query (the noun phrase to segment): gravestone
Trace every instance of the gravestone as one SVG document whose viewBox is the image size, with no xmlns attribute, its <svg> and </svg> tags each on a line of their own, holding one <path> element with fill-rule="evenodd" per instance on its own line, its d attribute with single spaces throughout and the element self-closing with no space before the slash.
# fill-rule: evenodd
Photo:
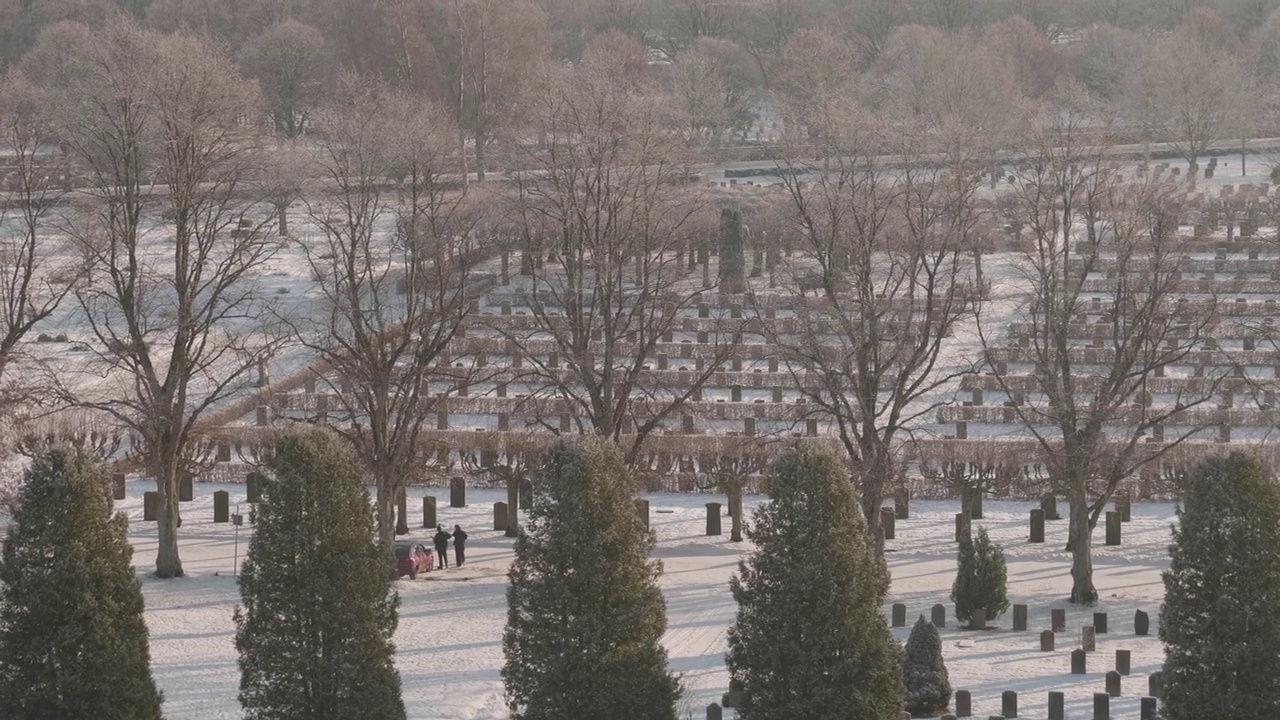
<svg viewBox="0 0 1280 720">
<path fill-rule="evenodd" d="M 143 521 L 155 521 L 158 504 L 158 493 L 155 491 L 146 491 L 144 494 L 144 501 L 143 505 L 144 513 Z"/>
<path fill-rule="evenodd" d="M 1110 696 L 1106 693 L 1094 693 L 1094 720 L 1110 720 L 1109 707 Z"/>
<path fill-rule="evenodd" d="M 941 720 L 958 720 L 956 715 L 952 714 L 947 714 L 942 716 Z"/>
<path fill-rule="evenodd" d="M 946 609 L 944 605 L 940 604 L 935 604 L 931 610 L 931 621 L 935 628 L 946 628 Z"/>
<path fill-rule="evenodd" d="M 1052 494 L 1047 494 L 1042 497 L 1041 504 L 1041 509 L 1044 514 L 1045 521 L 1054 521 L 1062 519 L 1057 511 L 1057 506 L 1056 497 Z"/>
<path fill-rule="evenodd" d="M 717 536 L 721 534 L 721 503 L 706 503 L 706 530 L 705 534 L 708 536 Z"/>
<path fill-rule="evenodd" d="M 1142 636 L 1148 635 L 1149 629 L 1149 617 L 1147 613 L 1141 610 L 1136 610 L 1134 620 L 1134 629 L 1135 635 Z"/>
<path fill-rule="evenodd" d="M 1096 629 L 1092 626 L 1082 626 L 1081 633 L 1081 641 L 1082 649 L 1086 652 L 1094 652 L 1096 649 Z"/>
<path fill-rule="evenodd" d="M 1121 694 L 1121 676 L 1119 672 L 1113 670 L 1106 673 L 1105 680 L 1107 694 L 1113 697 L 1119 697 Z"/>
<path fill-rule="evenodd" d="M 1095 612 L 1093 615 L 1094 625 L 1095 629 L 1098 634 L 1105 634 L 1108 632 L 1107 625 L 1107 613 L 1103 612 Z"/>
<path fill-rule="evenodd" d="M 1162 671 L 1156 671 L 1151 674 L 1148 679 L 1148 695 L 1152 697 L 1159 698 L 1162 696 Z"/>
<path fill-rule="evenodd" d="M 1027 630 L 1028 609 L 1026 605 L 1015 604 L 1013 607 L 1013 630 L 1019 632 Z"/>
<path fill-rule="evenodd" d="M 881 508 L 881 525 L 883 536 L 885 540 L 891 540 L 895 539 L 895 514 L 892 508 Z"/>
<path fill-rule="evenodd" d="M 531 508 L 533 503 L 533 483 L 527 479 L 520 482 L 518 490 L 518 502 L 520 510 L 527 510 Z"/>
<path fill-rule="evenodd" d="M 1007 718 L 1016 718 L 1018 715 L 1018 700 L 1016 691 L 1004 691 L 1002 694 L 1002 715 Z"/>
<path fill-rule="evenodd" d="M 1086 655 L 1083 649 L 1077 648 L 1071 652 L 1071 674 L 1080 675 L 1086 674 Z"/>
<path fill-rule="evenodd" d="M 983 492 L 977 492 L 973 494 L 971 508 L 971 519 L 983 519 Z"/>
<path fill-rule="evenodd" d="M 1123 676 L 1127 676 L 1131 674 L 1131 651 L 1124 649 L 1116 649 L 1116 655 L 1115 668 L 1118 673 Z"/>
<path fill-rule="evenodd" d="M 1117 546 L 1121 545 L 1121 516 L 1119 512 L 1111 511 L 1106 513 L 1106 535 L 1105 544 L 1108 546 Z"/>
<path fill-rule="evenodd" d="M 910 500 L 909 493 L 905 490 L 898 490 L 894 496 L 894 508 L 896 519 L 909 519 L 910 514 L 909 509 Z"/>
<path fill-rule="evenodd" d="M 1065 609 L 1051 609 L 1051 629 L 1056 633 L 1066 631 L 1066 626 Z"/>
<path fill-rule="evenodd" d="M 464 477 L 453 477 L 450 481 L 450 508 L 461 508 L 466 507 L 466 486 Z"/>
<path fill-rule="evenodd" d="M 642 520 L 646 530 L 650 529 L 650 505 L 649 501 L 645 499 L 637 498 L 635 502 L 636 511 Z"/>
<path fill-rule="evenodd" d="M 115 473 L 113 476 L 113 500 L 121 500 L 126 498 L 126 475 L 123 473 Z"/>
<path fill-rule="evenodd" d="M 906 605 L 901 603 L 892 605 L 891 616 L 891 623 L 892 627 L 905 627 L 906 621 Z"/>
<path fill-rule="evenodd" d="M 1030 543 L 1044 543 L 1045 539 L 1045 514 L 1043 510 L 1030 510 Z"/>
<path fill-rule="evenodd" d="M 1063 691 L 1049 691 L 1048 696 L 1048 720 L 1064 720 L 1065 710 L 1065 697 Z"/>
<path fill-rule="evenodd" d="M 505 532 L 507 524 L 508 506 L 506 502 L 496 502 L 493 507 L 493 530 L 499 532 Z"/>
<path fill-rule="evenodd" d="M 960 542 L 965 535 L 963 528 L 964 528 L 964 518 L 962 512 L 955 515 L 955 542 Z"/>
<path fill-rule="evenodd" d="M 397 535 L 403 535 L 408 534 L 410 529 L 408 524 L 407 513 L 407 492 L 405 488 L 401 487 L 397 493 L 397 500 L 396 511 L 397 515 L 395 533 Z"/>
<path fill-rule="evenodd" d="M 422 527 L 427 528 L 434 528 L 438 525 L 437 516 L 437 499 L 433 496 L 425 496 L 422 498 L 423 504 L 423 522 Z"/>
<path fill-rule="evenodd" d="M 1055 650 L 1055 634 L 1050 630 L 1043 630 L 1040 635 L 1040 648 L 1042 652 L 1050 652 Z"/>
<path fill-rule="evenodd" d="M 214 510 L 214 523 L 224 523 L 229 522 L 229 492 L 222 490 L 213 492 Z"/>
<path fill-rule="evenodd" d="M 264 477 L 259 473 L 255 472 L 251 472 L 247 474 L 246 483 L 246 498 L 248 503 L 256 503 L 261 501 L 262 488 Z"/>
<path fill-rule="evenodd" d="M 983 608 L 973 609 L 970 620 L 970 628 L 974 630 L 986 630 L 986 610 Z"/>
<path fill-rule="evenodd" d="M 972 712 L 971 707 L 971 695 L 969 690 L 958 690 L 955 694 L 955 704 L 956 716 L 961 718 L 966 717 L 970 717 Z"/>
<path fill-rule="evenodd" d="M 191 502 L 194 498 L 193 476 L 187 472 L 179 472 L 179 502 Z"/>
<path fill-rule="evenodd" d="M 712 703 L 706 707 L 706 720 L 722 720 L 723 716 L 723 711 L 720 705 L 715 703 Z"/>
<path fill-rule="evenodd" d="M 1140 700 L 1140 720 L 1157 720 L 1157 700 L 1153 697 L 1142 697 Z"/>
</svg>

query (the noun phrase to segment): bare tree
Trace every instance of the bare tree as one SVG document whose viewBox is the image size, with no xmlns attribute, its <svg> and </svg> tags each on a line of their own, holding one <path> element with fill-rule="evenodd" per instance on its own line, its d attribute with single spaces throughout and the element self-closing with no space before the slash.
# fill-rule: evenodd
<svg viewBox="0 0 1280 720">
<path fill-rule="evenodd" d="M 226 55 L 196 37 L 182 34 L 158 37 L 120 20 L 96 31 L 65 26 L 61 32 L 75 39 L 75 55 L 62 61 L 69 70 L 55 90 L 61 137 L 89 173 L 91 203 L 68 223 L 68 231 L 91 268 L 87 282 L 75 291 L 82 313 L 97 342 L 91 370 L 109 377 L 107 392 L 65 388 L 68 401 L 111 414 L 133 435 L 131 452 L 155 480 L 158 493 L 157 522 L 159 529 L 156 576 L 166 578 L 183 575 L 177 542 L 179 482 L 184 475 L 195 472 L 201 460 L 195 436 L 197 422 L 213 406 L 241 390 L 246 373 L 264 360 L 277 339 L 257 320 L 268 315 L 268 302 L 259 292 L 255 277 L 278 247 L 256 227 L 242 227 L 239 221 L 251 203 L 242 195 L 253 139 L 239 121 L 253 114 L 253 95 Z M 155 230 L 152 219 L 153 205 L 170 222 Z"/>
<path fill-rule="evenodd" d="M 289 138 L 296 138 L 307 129 L 311 112 L 320 99 L 327 58 L 324 39 L 319 30 L 293 19 L 288 19 L 272 27 L 249 43 L 243 54 L 243 61 L 250 75 L 258 81 L 266 98 L 267 106 L 277 131 Z"/>
<path fill-rule="evenodd" d="M 398 493 L 422 466 L 422 423 L 449 391 L 432 385 L 451 380 L 441 362 L 464 323 L 471 271 L 482 258 L 483 242 L 473 234 L 478 213 L 465 192 L 451 190 L 461 160 L 452 152 L 454 130 L 439 107 L 390 91 L 355 76 L 344 79 L 340 102 L 331 114 L 331 126 L 320 162 L 323 180 L 336 191 L 307 202 L 309 217 L 322 233 L 319 244 L 301 243 L 324 301 L 313 317 L 299 322 L 299 341 L 318 355 L 336 378 L 324 375 L 325 382 L 336 383 L 335 399 L 342 407 L 329 409 L 329 421 L 350 440 L 375 484 L 379 539 L 385 549 L 389 572 L 394 572 L 394 504 Z M 394 236 L 384 230 L 387 219 L 394 219 Z"/>
<path fill-rule="evenodd" d="M 743 542 L 743 497 L 746 486 L 750 479 L 761 474 L 767 466 L 767 460 L 757 453 L 745 452 L 741 454 L 702 456 L 698 458 L 698 469 L 702 479 L 697 484 L 701 490 L 716 490 L 725 493 L 728 503 L 728 512 L 731 517 L 731 542 Z"/>
<path fill-rule="evenodd" d="M 818 135 L 827 146 L 822 153 L 830 158 L 827 171 L 804 181 L 793 159 L 784 174 L 803 259 L 790 265 L 796 289 L 794 333 L 775 332 L 767 339 L 780 349 L 813 415 L 831 422 L 861 485 L 863 510 L 879 552 L 883 552 L 879 510 L 894 474 L 895 461 L 917 420 L 932 413 L 944 401 L 941 391 L 967 369 L 943 356 L 954 329 L 973 317 L 980 296 L 970 259 L 980 212 L 974 197 L 980 181 L 974 176 L 948 176 L 944 165 L 926 160 L 919 140 L 928 134 L 886 127 L 852 107 L 830 114 L 831 122 Z M 891 146 L 907 159 L 901 167 L 886 168 L 876 155 Z M 816 299 L 803 296 L 806 285 L 816 288 Z"/>
<path fill-rule="evenodd" d="M 1186 253 L 1176 231 L 1182 192 L 1151 174 L 1134 180 L 1108 164 L 1105 135 L 1098 133 L 1089 110 L 1054 106 L 1023 124 L 1031 131 L 1007 207 L 1024 229 L 1025 247 L 1018 271 L 1023 291 L 1014 345 L 992 333 L 995 327 L 1010 327 L 1008 317 L 988 317 L 980 327 L 990 372 L 1028 436 L 1033 438 L 1051 489 L 1066 496 L 1071 508 L 1068 550 L 1073 553 L 1071 601 L 1088 605 L 1098 599 L 1092 578 L 1091 533 L 1101 512 L 1122 480 L 1199 431 L 1199 425 L 1172 425 L 1182 413 L 1211 399 L 1216 385 L 1212 375 L 1187 383 L 1159 380 L 1169 366 L 1184 362 L 1213 329 L 1216 315 L 1199 304 L 1195 310 L 1179 308 L 1179 265 Z"/>
</svg>

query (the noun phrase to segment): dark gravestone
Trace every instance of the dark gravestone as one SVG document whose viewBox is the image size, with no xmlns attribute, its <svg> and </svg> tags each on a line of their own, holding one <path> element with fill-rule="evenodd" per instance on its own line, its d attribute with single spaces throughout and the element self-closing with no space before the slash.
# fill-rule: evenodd
<svg viewBox="0 0 1280 720">
<path fill-rule="evenodd" d="M 1026 605 L 1015 604 L 1013 607 L 1013 631 L 1027 631 L 1028 610 Z"/>
<path fill-rule="evenodd" d="M 155 491 L 148 491 L 144 493 L 144 501 L 143 505 L 144 513 L 143 521 L 155 521 L 158 507 L 158 493 Z"/>
<path fill-rule="evenodd" d="M 493 529 L 497 532 L 505 532 L 507 524 L 508 514 L 508 504 L 504 502 L 496 502 L 493 508 Z"/>
<path fill-rule="evenodd" d="M 706 720 L 722 720 L 723 716 L 723 712 L 721 706 L 715 703 L 712 703 L 706 707 Z"/>
<path fill-rule="evenodd" d="M 891 623 L 892 627 L 905 627 L 906 621 L 906 608 L 905 604 L 893 604 L 891 612 Z"/>
<path fill-rule="evenodd" d="M 1162 696 L 1162 671 L 1156 671 L 1151 674 L 1148 679 L 1148 695 L 1152 697 L 1158 698 Z"/>
<path fill-rule="evenodd" d="M 931 621 L 935 628 L 946 628 L 946 609 L 944 605 L 940 604 L 935 604 L 931 610 Z"/>
<path fill-rule="evenodd" d="M 194 498 L 194 490 L 193 486 L 194 480 L 192 474 L 185 472 L 180 472 L 179 477 L 179 502 L 191 502 Z"/>
<path fill-rule="evenodd" d="M 1121 676 L 1126 676 L 1131 674 L 1131 651 L 1123 649 L 1116 649 L 1115 669 Z"/>
<path fill-rule="evenodd" d="M 636 510 L 643 523 L 646 530 L 650 529 L 650 505 L 648 500 L 637 498 L 635 501 Z"/>
<path fill-rule="evenodd" d="M 895 539 L 895 521 L 896 517 L 892 508 L 882 508 L 880 521 L 884 540 L 891 540 Z"/>
<path fill-rule="evenodd" d="M 947 714 L 942 716 L 941 720 L 958 720 L 957 716 L 953 714 Z"/>
<path fill-rule="evenodd" d="M 1044 543 L 1045 539 L 1045 514 L 1043 510 L 1032 510 L 1030 513 L 1030 543 Z"/>
<path fill-rule="evenodd" d="M 1121 674 L 1113 669 L 1106 674 L 1105 679 L 1107 694 L 1113 697 L 1119 697 L 1121 694 Z"/>
<path fill-rule="evenodd" d="M 213 521 L 216 523 L 224 523 L 229 522 L 229 492 L 220 490 L 213 493 L 214 516 Z"/>
<path fill-rule="evenodd" d="M 965 521 L 962 512 L 955 515 L 955 542 L 960 542 L 965 535 L 964 529 L 965 525 Z"/>
<path fill-rule="evenodd" d="M 395 535 L 401 535 L 408 534 L 410 529 L 408 524 L 407 513 L 407 490 L 402 487 L 398 489 L 396 499 L 396 511 L 397 515 L 396 520 Z"/>
<path fill-rule="evenodd" d="M 1096 649 L 1096 629 L 1092 626 L 1083 626 L 1081 633 L 1081 641 L 1082 649 L 1086 652 L 1094 652 Z"/>
<path fill-rule="evenodd" d="M 532 482 L 528 480 L 520 481 L 518 489 L 519 501 L 519 509 L 524 510 L 531 509 L 533 502 L 533 487 Z"/>
<path fill-rule="evenodd" d="M 123 473 L 115 473 L 113 476 L 113 500 L 123 500 L 126 496 L 126 475 Z"/>
<path fill-rule="evenodd" d="M 706 503 L 706 536 L 717 536 L 721 534 L 721 503 Z"/>
<path fill-rule="evenodd" d="M 1140 720 L 1157 720 L 1157 700 L 1153 697 L 1142 697 L 1140 700 Z"/>
<path fill-rule="evenodd" d="M 960 718 L 966 717 L 970 717 L 972 713 L 971 706 L 971 695 L 969 690 L 958 690 L 955 694 L 955 704 L 956 716 Z"/>
<path fill-rule="evenodd" d="M 1051 609 L 1051 628 L 1055 633 L 1064 632 L 1066 631 L 1066 626 L 1065 609 Z"/>
<path fill-rule="evenodd" d="M 1105 544 L 1108 546 L 1117 546 L 1121 545 L 1121 530 L 1122 526 L 1120 513 L 1112 511 L 1106 513 L 1106 525 Z"/>
<path fill-rule="evenodd" d="M 437 525 L 437 502 L 435 496 L 423 496 L 423 528 L 435 528 Z"/>
<path fill-rule="evenodd" d="M 1044 514 L 1045 521 L 1054 521 L 1062 519 L 1057 511 L 1057 504 L 1056 497 L 1052 494 L 1047 494 L 1042 497 L 1041 504 L 1041 509 Z"/>
<path fill-rule="evenodd" d="M 1142 636 L 1148 635 L 1149 631 L 1149 617 L 1147 613 L 1141 610 L 1136 610 L 1134 620 L 1134 629 L 1135 635 Z"/>
<path fill-rule="evenodd" d="M 909 508 L 910 502 L 909 493 L 905 490 L 899 490 L 894 496 L 894 511 L 897 519 L 909 519 L 910 515 Z"/>
<path fill-rule="evenodd" d="M 1002 715 L 1007 718 L 1016 718 L 1018 715 L 1018 700 L 1016 691 L 1004 691 L 1002 694 Z"/>
<path fill-rule="evenodd" d="M 1094 693 L 1094 720 L 1110 720 L 1109 707 L 1110 696 L 1106 693 Z"/>
<path fill-rule="evenodd" d="M 262 488 L 264 476 L 256 472 L 251 472 L 247 474 L 246 485 L 246 494 L 248 503 L 256 503 L 261 501 Z"/>
<path fill-rule="evenodd" d="M 1095 631 L 1099 634 L 1105 634 L 1108 632 L 1107 625 L 1107 614 L 1104 612 L 1095 612 L 1093 615 Z"/>
<path fill-rule="evenodd" d="M 1077 648 L 1071 652 L 1071 674 L 1075 674 L 1079 675 L 1086 674 L 1086 655 L 1083 649 Z"/>
<path fill-rule="evenodd" d="M 1055 650 L 1055 634 L 1050 630 L 1043 630 L 1040 635 L 1040 648 L 1042 652 L 1050 652 Z"/>
<path fill-rule="evenodd" d="M 1059 691 L 1050 691 L 1048 694 L 1048 720 L 1065 720 L 1065 697 L 1063 692 Z"/>
<path fill-rule="evenodd" d="M 986 630 L 986 610 L 983 608 L 973 609 L 970 620 L 970 628 L 976 630 Z"/>
<path fill-rule="evenodd" d="M 465 479 L 461 477 L 453 477 L 450 481 L 450 507 L 455 508 L 462 508 L 466 506 L 466 488 Z"/>
</svg>

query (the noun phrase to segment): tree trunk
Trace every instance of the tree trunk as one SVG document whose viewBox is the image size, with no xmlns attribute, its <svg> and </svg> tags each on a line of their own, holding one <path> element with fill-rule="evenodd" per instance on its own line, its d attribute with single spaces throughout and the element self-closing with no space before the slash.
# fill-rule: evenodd
<svg viewBox="0 0 1280 720">
<path fill-rule="evenodd" d="M 378 532 L 378 540 L 382 548 L 388 571 L 392 579 L 396 579 L 395 534 L 395 524 L 393 514 L 396 491 L 393 484 L 388 482 L 378 481 L 376 496 L 376 516 Z"/>
<path fill-rule="evenodd" d="M 180 521 L 179 498 L 176 471 L 167 467 L 165 472 L 158 473 L 156 478 L 158 498 L 156 518 L 158 529 L 157 555 L 155 576 L 162 579 L 182 577 L 184 573 L 178 550 L 178 526 Z"/>
<path fill-rule="evenodd" d="M 288 206 L 287 203 L 276 203 L 276 209 L 278 225 L 278 234 L 281 236 L 288 236 L 288 231 L 287 210 Z"/>
<path fill-rule="evenodd" d="M 884 556 L 884 548 L 885 544 L 880 521 L 880 509 L 883 503 L 884 495 L 881 483 L 873 481 L 864 484 L 863 493 L 863 508 L 867 523 L 868 532 L 874 543 L 876 558 L 882 560 Z"/>
<path fill-rule="evenodd" d="M 487 140 L 483 133 L 476 133 L 475 138 L 475 151 L 476 159 L 475 163 L 477 176 L 477 181 L 482 182 L 485 180 L 486 159 L 486 150 Z"/>
<path fill-rule="evenodd" d="M 742 488 L 740 482 L 733 482 L 729 488 L 728 501 L 731 517 L 731 542 L 742 542 L 743 538 L 741 529 L 742 523 L 741 517 L 742 513 Z"/>
<path fill-rule="evenodd" d="M 518 526 L 519 518 L 518 514 L 519 504 L 519 491 L 520 481 L 519 477 L 513 477 L 507 479 L 507 515 L 506 528 L 504 534 L 507 537 L 518 537 Z"/>
<path fill-rule="evenodd" d="M 1071 572 L 1073 585 L 1071 599 L 1074 604 L 1092 605 L 1097 599 L 1097 593 L 1092 580 L 1091 545 L 1092 529 L 1089 522 L 1088 513 L 1089 509 L 1084 487 L 1081 483 L 1076 483 L 1071 493 L 1070 502 L 1070 522 L 1068 548 L 1072 555 L 1072 568 Z"/>
<path fill-rule="evenodd" d="M 972 510 L 974 489 L 966 487 L 962 487 L 959 492 L 960 500 L 960 509 L 961 521 L 960 530 L 965 536 L 972 537 Z"/>
</svg>

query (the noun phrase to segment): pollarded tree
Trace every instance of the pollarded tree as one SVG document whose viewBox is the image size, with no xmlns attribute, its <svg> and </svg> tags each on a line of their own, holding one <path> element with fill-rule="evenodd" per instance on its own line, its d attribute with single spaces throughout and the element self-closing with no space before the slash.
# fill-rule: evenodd
<svg viewBox="0 0 1280 720">
<path fill-rule="evenodd" d="M 976 540 L 963 535 L 960 540 L 957 574 L 950 597 L 955 603 L 955 616 L 962 621 L 972 621 L 974 610 L 984 609 L 986 619 L 991 620 L 1004 613 L 1009 605 L 1007 598 L 1007 570 L 1001 547 L 991 542 L 985 527 L 979 529 Z"/>
<path fill-rule="evenodd" d="M 18 506 L 6 538 L 0 568 L 0 716 L 15 718 L 102 718 L 106 720 L 159 720 L 162 699 L 150 674 L 148 640 L 140 586 L 131 566 L 132 548 L 127 539 L 127 519 L 113 514 L 106 468 L 85 452 L 61 445 L 36 456 L 25 475 Z"/>
<path fill-rule="evenodd" d="M 1246 717 L 1272 717 L 1280 713 L 1280 681 L 1274 649 L 1280 642 L 1280 622 L 1273 611 L 1280 599 L 1280 493 L 1271 474 L 1259 458 L 1237 452 L 1228 457 L 1204 460 L 1191 477 L 1173 534 L 1170 569 L 1164 573 L 1165 601 L 1161 611 L 1160 638 L 1166 645 L 1163 691 L 1163 717 L 1172 720 L 1189 720 L 1219 715 Z"/>
<path fill-rule="evenodd" d="M 534 477 L 534 496 L 527 526 L 516 542 L 514 560 L 508 575 L 508 619 L 503 641 L 505 661 L 502 673 L 512 717 L 518 720 L 550 720 L 595 717 L 623 720 L 674 720 L 681 684 L 668 670 L 666 652 L 659 643 L 666 628 L 665 602 L 656 582 L 662 571 L 662 563 L 647 559 L 655 540 L 635 511 L 632 500 L 633 481 L 614 444 L 604 439 L 591 439 L 580 445 L 558 444 L 546 452 Z"/>
<path fill-rule="evenodd" d="M 846 472 L 835 458 L 803 447 L 784 451 L 772 469 L 770 502 L 757 511 L 746 535 L 758 547 L 731 581 L 731 589 L 739 607 L 736 621 L 729 631 L 728 665 L 732 678 L 742 683 L 746 694 L 738 715 L 745 720 L 781 717 L 845 717 L 863 720 L 899 720 L 904 698 L 901 651 L 879 609 L 888 587 L 887 568 L 876 559 L 855 492 Z"/>
<path fill-rule="evenodd" d="M 266 458 L 262 501 L 254 508 L 255 531 L 239 578 L 242 606 L 235 609 L 236 639 L 241 675 L 239 700 L 249 720 L 291 717 L 324 720 L 404 720 L 405 715 L 392 638 L 398 622 L 399 596 L 393 591 L 375 535 L 369 499 L 358 464 L 350 447 L 330 431 L 313 428 L 280 435 Z"/>
<path fill-rule="evenodd" d="M 949 704 L 952 691 L 943 657 L 941 639 L 935 626 L 920 616 L 909 637 L 906 645 L 904 663 L 905 709 L 915 717 L 934 717 L 945 711 Z"/>
</svg>

